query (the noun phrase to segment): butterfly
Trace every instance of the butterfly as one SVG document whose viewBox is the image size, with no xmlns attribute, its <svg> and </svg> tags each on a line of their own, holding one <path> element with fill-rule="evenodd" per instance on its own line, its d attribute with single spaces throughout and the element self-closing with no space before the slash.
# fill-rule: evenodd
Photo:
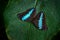
<svg viewBox="0 0 60 40">
<path fill-rule="evenodd" d="M 35 8 L 31 8 L 25 11 L 26 12 L 20 13 L 18 14 L 18 18 L 23 21 L 31 22 L 34 26 L 38 29 L 44 30 L 47 29 L 46 24 L 46 20 L 44 19 L 46 19 L 43 11 L 39 12 L 36 16 L 36 9 Z"/>
</svg>

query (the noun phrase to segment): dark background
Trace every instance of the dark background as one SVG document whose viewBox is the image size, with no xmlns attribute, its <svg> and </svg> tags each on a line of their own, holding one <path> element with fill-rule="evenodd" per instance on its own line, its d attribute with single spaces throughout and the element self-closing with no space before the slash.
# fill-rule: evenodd
<svg viewBox="0 0 60 40">
<path fill-rule="evenodd" d="M 0 29 L 0 40 L 8 40 L 5 30 L 4 23 L 3 13 L 6 6 L 8 2 L 8 0 L 0 0 L 0 26 L 1 24 Z"/>
<path fill-rule="evenodd" d="M 9 0 L 0 0 L 0 25 L 1 23 L 0 30 L 0 40 L 8 40 L 5 30 L 4 24 L 4 20 L 3 13 L 5 8 L 8 3 Z M 57 34 L 52 37 L 52 40 L 60 40 L 60 30 Z"/>
</svg>

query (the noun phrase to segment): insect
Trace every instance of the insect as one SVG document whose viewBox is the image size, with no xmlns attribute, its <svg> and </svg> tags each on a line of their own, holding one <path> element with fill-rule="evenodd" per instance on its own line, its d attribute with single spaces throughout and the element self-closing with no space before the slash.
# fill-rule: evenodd
<svg viewBox="0 0 60 40">
<path fill-rule="evenodd" d="M 45 16 L 43 11 L 39 12 L 36 16 L 36 9 L 34 8 L 32 8 L 25 11 L 26 12 L 20 13 L 18 14 L 18 18 L 23 21 L 31 22 L 34 26 L 38 29 L 44 30 L 47 29 L 46 25 Z"/>
</svg>

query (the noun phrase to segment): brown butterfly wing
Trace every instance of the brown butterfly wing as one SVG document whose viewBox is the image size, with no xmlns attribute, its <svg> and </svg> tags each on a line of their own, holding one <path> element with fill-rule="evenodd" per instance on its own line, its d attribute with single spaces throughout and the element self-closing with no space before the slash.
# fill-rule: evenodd
<svg viewBox="0 0 60 40">
<path fill-rule="evenodd" d="M 23 16 L 27 14 L 30 10 L 34 9 L 31 15 L 26 21 L 30 22 L 35 16 L 36 14 L 36 9 L 35 8 L 32 8 L 28 9 L 22 13 L 20 13 L 18 14 L 18 18 L 21 20 Z"/>
<path fill-rule="evenodd" d="M 44 13 L 43 18 L 43 28 L 41 29 L 46 30 L 47 28 L 46 21 L 46 17 Z"/>
<path fill-rule="evenodd" d="M 46 19 L 44 14 L 45 13 L 41 11 L 41 12 L 40 12 L 36 15 L 32 21 L 33 25 L 37 28 L 39 29 L 38 25 L 38 21 L 41 15 L 41 13 L 43 13 L 43 20 L 42 29 L 40 30 L 44 30 L 47 29 L 46 22 L 46 20 L 44 19 Z"/>
</svg>

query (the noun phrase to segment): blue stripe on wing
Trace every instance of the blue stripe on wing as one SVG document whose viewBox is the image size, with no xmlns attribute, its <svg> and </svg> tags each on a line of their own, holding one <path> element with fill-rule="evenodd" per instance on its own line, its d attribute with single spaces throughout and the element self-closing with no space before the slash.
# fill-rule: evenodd
<svg viewBox="0 0 60 40">
<path fill-rule="evenodd" d="M 28 19 L 31 15 L 34 10 L 35 9 L 31 9 L 27 14 L 22 17 L 22 19 L 23 21 Z"/>
<path fill-rule="evenodd" d="M 41 14 L 38 21 L 38 25 L 39 29 L 43 29 L 42 28 L 43 23 L 42 25 L 43 19 L 43 13 L 41 13 Z"/>
</svg>

